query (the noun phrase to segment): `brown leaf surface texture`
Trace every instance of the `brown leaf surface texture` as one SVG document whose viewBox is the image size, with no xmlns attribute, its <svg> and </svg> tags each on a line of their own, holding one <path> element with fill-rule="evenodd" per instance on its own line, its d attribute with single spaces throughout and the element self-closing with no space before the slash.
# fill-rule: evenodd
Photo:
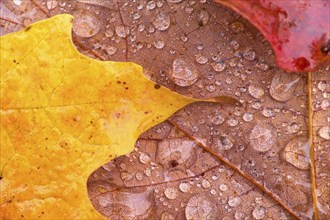
<svg viewBox="0 0 330 220">
<path fill-rule="evenodd" d="M 77 48 L 86 55 L 104 60 L 133 61 L 143 66 L 146 75 L 160 84 L 180 93 L 198 98 L 205 98 L 227 95 L 240 100 L 241 106 L 201 103 L 193 104 L 175 114 L 170 120 L 151 129 L 142 135 L 136 145 L 136 149 L 131 154 L 119 157 L 95 171 L 88 179 L 89 196 L 95 208 L 110 219 L 274 219 L 313 219 L 313 203 L 309 157 L 307 73 L 285 73 L 276 66 L 272 49 L 261 33 L 237 14 L 225 8 L 206 0 L 192 1 L 173 0 L 127 1 L 80 0 L 73 2 L 50 0 L 46 1 L 30 0 L 15 1 L 7 0 L 1 3 L 1 35 L 17 30 L 33 21 L 63 12 L 73 14 L 75 18 L 73 33 Z M 325 65 L 313 75 L 313 141 L 315 149 L 316 190 L 319 219 L 330 218 L 329 197 L 329 95 L 330 89 L 329 66 Z"/>
</svg>

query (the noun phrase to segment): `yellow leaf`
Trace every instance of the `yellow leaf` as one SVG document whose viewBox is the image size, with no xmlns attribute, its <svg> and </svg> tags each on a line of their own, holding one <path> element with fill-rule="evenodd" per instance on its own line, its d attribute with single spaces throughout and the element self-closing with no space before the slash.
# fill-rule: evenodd
<svg viewBox="0 0 330 220">
<path fill-rule="evenodd" d="M 80 54 L 73 45 L 71 36 L 72 22 L 72 15 L 58 15 L 49 19 L 38 22 L 19 32 L 1 37 L 1 164 L 1 219 L 104 219 L 101 215 L 94 210 L 88 198 L 86 183 L 88 176 L 100 166 L 117 156 L 129 153 L 133 149 L 138 136 L 149 128 L 165 120 L 176 111 L 188 104 L 199 100 L 182 96 L 155 84 L 143 75 L 142 67 L 134 63 L 97 61 Z M 229 98 L 208 100 L 211 101 L 234 102 Z"/>
</svg>

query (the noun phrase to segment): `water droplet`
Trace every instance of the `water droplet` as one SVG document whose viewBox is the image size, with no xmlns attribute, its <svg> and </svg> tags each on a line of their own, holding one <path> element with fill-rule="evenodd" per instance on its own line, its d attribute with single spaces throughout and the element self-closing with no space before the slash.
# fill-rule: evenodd
<svg viewBox="0 0 330 220">
<path fill-rule="evenodd" d="M 235 220 L 243 220 L 244 218 L 244 213 L 239 212 L 235 212 Z"/>
<path fill-rule="evenodd" d="M 274 113 L 273 109 L 269 108 L 264 108 L 262 111 L 262 115 L 268 118 L 273 117 L 274 117 L 275 113 Z"/>
<path fill-rule="evenodd" d="M 124 38 L 130 33 L 129 28 L 123 25 L 120 25 L 115 27 L 115 32 L 119 37 Z"/>
<path fill-rule="evenodd" d="M 242 23 L 238 21 L 234 22 L 230 25 L 230 26 L 233 32 L 236 33 L 242 32 L 244 30 L 244 26 L 243 23 Z"/>
<path fill-rule="evenodd" d="M 186 183 L 180 183 L 179 188 L 182 192 L 188 192 L 190 190 L 191 186 L 190 184 Z"/>
<path fill-rule="evenodd" d="M 196 62 L 200 64 L 206 64 L 208 62 L 208 58 L 202 55 L 196 55 Z"/>
<path fill-rule="evenodd" d="M 293 122 L 291 124 L 290 122 L 287 126 L 287 133 L 290 134 L 296 133 L 298 132 L 300 127 L 297 123 Z"/>
<path fill-rule="evenodd" d="M 230 43 L 230 44 L 233 48 L 234 50 L 238 50 L 240 46 L 238 42 L 236 40 L 232 40 Z"/>
<path fill-rule="evenodd" d="M 174 188 L 170 187 L 169 187 L 165 189 L 164 194 L 167 198 L 173 200 L 171 199 L 176 199 L 178 195 L 178 190 Z"/>
<path fill-rule="evenodd" d="M 152 22 L 155 28 L 161 31 L 164 31 L 168 29 L 170 25 L 170 19 L 169 15 L 162 13 L 158 13 L 156 16 L 155 20 Z"/>
<path fill-rule="evenodd" d="M 185 215 L 187 219 L 204 219 L 211 220 L 216 219 L 217 215 L 216 212 L 216 208 L 214 202 L 210 201 L 206 196 L 200 195 L 194 195 L 188 202 L 185 211 Z"/>
<path fill-rule="evenodd" d="M 15 5 L 20 6 L 22 4 L 22 0 L 13 0 L 13 2 Z"/>
<path fill-rule="evenodd" d="M 58 3 L 56 0 L 48 0 L 46 3 L 47 8 L 50 10 L 51 10 L 57 7 Z"/>
<path fill-rule="evenodd" d="M 211 92 L 215 91 L 216 87 L 212 84 L 208 84 L 210 85 L 207 85 L 206 89 L 210 92 Z"/>
<path fill-rule="evenodd" d="M 148 10 L 152 10 L 156 8 L 156 3 L 152 0 L 148 2 L 146 6 L 147 11 Z"/>
<path fill-rule="evenodd" d="M 175 217 L 172 215 L 166 212 L 164 212 L 163 214 L 162 212 L 161 219 L 162 220 L 175 220 Z"/>
<path fill-rule="evenodd" d="M 144 170 L 144 174 L 149 177 L 152 175 L 152 172 L 150 168 L 149 167 Z"/>
<path fill-rule="evenodd" d="M 141 173 L 137 173 L 136 172 L 135 177 L 138 181 L 142 181 L 143 179 L 143 174 Z"/>
<path fill-rule="evenodd" d="M 144 152 L 142 152 L 139 157 L 140 162 L 144 164 L 152 162 L 151 161 L 151 159 L 149 154 Z"/>
<path fill-rule="evenodd" d="M 258 99 L 263 97 L 264 95 L 264 90 L 260 87 L 256 85 L 251 84 L 248 88 L 248 90 L 251 96 L 255 98 L 259 98 Z"/>
<path fill-rule="evenodd" d="M 73 24 L 73 31 L 78 35 L 82 37 L 91 37 L 97 34 L 100 30 L 100 19 L 93 14 L 85 10 L 78 10 L 74 12 L 73 15 L 75 18 Z"/>
<path fill-rule="evenodd" d="M 110 45 L 108 46 L 107 46 L 104 48 L 108 54 L 109 55 L 114 55 L 116 53 L 117 49 L 115 46 Z"/>
<path fill-rule="evenodd" d="M 253 114 L 248 112 L 246 112 L 245 114 L 244 112 L 243 119 L 245 122 L 249 122 L 253 120 Z"/>
<path fill-rule="evenodd" d="M 211 186 L 211 185 L 209 181 L 205 179 L 203 179 L 202 182 L 202 186 L 204 189 L 212 187 Z"/>
<path fill-rule="evenodd" d="M 224 70 L 226 66 L 225 63 L 221 62 L 216 62 L 218 63 L 213 63 L 212 65 L 213 69 L 217 72 L 220 72 Z"/>
<path fill-rule="evenodd" d="M 232 127 L 233 127 L 237 126 L 239 122 L 237 122 L 239 121 L 234 118 L 230 118 L 227 120 L 227 124 Z"/>
<path fill-rule="evenodd" d="M 219 189 L 224 192 L 224 191 L 228 190 L 228 186 L 225 184 L 220 184 Z"/>
<path fill-rule="evenodd" d="M 309 168 L 309 143 L 306 137 L 298 137 L 293 139 L 285 146 L 284 153 L 284 157 L 286 161 L 298 168 L 304 170 L 308 170 Z"/>
<path fill-rule="evenodd" d="M 214 117 L 212 119 L 212 123 L 216 125 L 222 124 L 225 120 L 225 118 L 221 115 L 223 114 L 217 113 L 216 113 Z"/>
<path fill-rule="evenodd" d="M 210 17 L 209 13 L 204 9 L 200 10 L 197 14 L 197 21 L 199 26 L 204 26 L 208 24 Z"/>
<path fill-rule="evenodd" d="M 256 55 L 255 51 L 251 48 L 247 48 L 243 53 L 243 57 L 247 60 L 252 61 L 255 59 Z"/>
<path fill-rule="evenodd" d="M 318 132 L 319 136 L 323 138 L 323 139 L 330 140 L 330 126 L 323 126 L 325 127 L 321 127 Z"/>
<path fill-rule="evenodd" d="M 301 79 L 293 74 L 281 73 L 277 73 L 272 80 L 270 89 L 270 93 L 271 97 L 278 101 L 283 102 L 285 102 L 292 98 L 293 94 L 294 96 L 294 91 L 298 82 Z"/>
<path fill-rule="evenodd" d="M 190 60 L 183 57 L 177 57 L 174 61 L 172 66 L 172 70 L 170 73 L 171 78 L 174 82 L 176 84 L 183 87 L 189 86 L 193 84 L 197 81 L 199 74 L 199 73 L 196 67 Z"/>
<path fill-rule="evenodd" d="M 253 217 L 258 220 L 261 219 L 263 219 L 265 216 L 266 211 L 264 207 L 262 206 L 259 206 L 255 207 L 255 208 L 252 213 Z"/>
<path fill-rule="evenodd" d="M 325 81 L 320 81 L 317 86 L 320 91 L 326 91 L 329 86 L 327 82 Z"/>
<path fill-rule="evenodd" d="M 230 137 L 226 135 L 222 135 L 222 137 L 221 135 L 217 143 L 218 147 L 222 150 L 228 150 L 232 148 L 233 146 L 233 141 Z"/>
<path fill-rule="evenodd" d="M 239 197 L 231 196 L 230 198 L 229 196 L 228 204 L 229 206 L 234 207 L 238 206 L 241 202 L 241 199 Z"/>
<path fill-rule="evenodd" d="M 167 2 L 172 3 L 179 3 L 183 1 L 184 0 L 167 0 Z"/>
<path fill-rule="evenodd" d="M 273 147 L 276 146 L 277 141 L 277 137 L 276 128 L 271 124 L 264 122 L 260 122 L 253 128 L 250 134 L 250 146 L 252 146 L 255 150 L 263 152 L 267 151 Z"/>
<path fill-rule="evenodd" d="M 217 193 L 215 189 L 211 189 L 210 192 L 211 195 L 215 195 Z"/>
<path fill-rule="evenodd" d="M 155 47 L 155 48 L 160 49 L 164 48 L 165 44 L 165 42 L 160 40 L 155 41 L 153 44 Z"/>
<path fill-rule="evenodd" d="M 321 103 L 320 107 L 325 110 L 330 107 L 330 101 L 328 100 L 323 100 Z"/>
</svg>

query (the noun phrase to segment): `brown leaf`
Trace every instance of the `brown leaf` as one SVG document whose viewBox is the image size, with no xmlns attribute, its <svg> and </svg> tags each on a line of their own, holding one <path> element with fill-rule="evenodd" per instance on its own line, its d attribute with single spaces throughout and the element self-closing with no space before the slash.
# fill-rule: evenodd
<svg viewBox="0 0 330 220">
<path fill-rule="evenodd" d="M 170 122 L 161 124 L 142 135 L 133 153 L 119 158 L 100 168 L 91 175 L 88 184 L 90 198 L 97 210 L 111 219 L 121 219 L 124 215 L 129 219 L 161 218 L 166 219 L 202 218 L 206 216 L 225 219 L 263 218 L 286 219 L 294 218 L 311 219 L 313 214 L 313 201 L 310 169 L 308 165 L 309 156 L 308 139 L 308 98 L 307 76 L 304 72 L 287 74 L 276 66 L 271 48 L 261 34 L 245 20 L 235 13 L 210 1 L 116 1 L 80 0 L 76 2 L 23 0 L 20 6 L 7 0 L 1 3 L 1 11 L 13 12 L 15 20 L 6 13 L 1 13 L 1 33 L 15 30 L 21 25 L 52 15 L 65 12 L 75 15 L 75 43 L 80 51 L 90 56 L 107 60 L 125 60 L 137 62 L 146 69 L 145 74 L 165 86 L 182 94 L 203 98 L 229 95 L 240 100 L 243 106 L 223 106 L 216 104 L 200 103 L 191 105 L 174 115 Z M 321 127 L 329 126 L 329 81 L 328 77 L 329 67 L 324 66 L 318 73 L 313 74 L 314 126 L 314 140 L 318 203 L 320 220 L 330 217 L 327 165 L 329 161 L 329 143 Z"/>
</svg>

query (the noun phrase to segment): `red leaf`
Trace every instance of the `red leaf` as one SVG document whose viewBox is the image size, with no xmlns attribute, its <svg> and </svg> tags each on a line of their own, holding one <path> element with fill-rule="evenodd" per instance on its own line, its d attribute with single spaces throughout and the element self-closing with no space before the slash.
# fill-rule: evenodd
<svg viewBox="0 0 330 220">
<path fill-rule="evenodd" d="M 283 68 L 289 71 L 308 71 L 312 70 L 321 63 L 326 61 L 330 61 L 330 0 L 322 0 L 278 1 L 266 0 L 214 0 L 229 7 L 239 13 L 246 18 L 261 31 L 271 44 L 275 52 L 278 65 Z"/>
</svg>

